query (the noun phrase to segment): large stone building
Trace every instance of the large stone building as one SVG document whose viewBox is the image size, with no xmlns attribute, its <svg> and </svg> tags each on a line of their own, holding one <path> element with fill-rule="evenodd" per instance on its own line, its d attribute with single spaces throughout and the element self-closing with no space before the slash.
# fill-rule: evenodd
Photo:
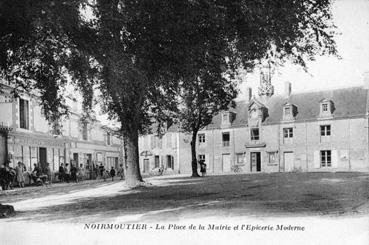
<svg viewBox="0 0 369 245">
<path fill-rule="evenodd" d="M 121 140 L 112 134 L 108 128 L 104 127 L 97 121 L 86 123 L 82 123 L 80 110 L 76 103 L 71 105 L 71 113 L 69 117 L 63 119 L 61 134 L 56 134 L 43 115 L 37 96 L 26 93 L 19 92 L 16 99 L 11 93 L 13 87 L 3 80 L 0 84 L 0 134 L 1 138 L 0 147 L 0 164 L 3 165 L 7 157 L 11 162 L 11 166 L 14 167 L 18 161 L 23 162 L 28 170 L 33 169 L 33 164 L 37 164 L 41 167 L 45 167 L 46 163 L 49 163 L 52 171 L 57 171 L 60 164 L 67 163 L 81 164 L 86 168 L 91 169 L 93 164 L 102 164 L 109 168 L 112 166 L 117 167 L 122 161 Z"/>
<path fill-rule="evenodd" d="M 213 118 L 213 122 L 198 134 L 197 141 L 197 153 L 199 159 L 205 159 L 209 173 L 225 173 L 239 170 L 252 173 L 263 172 L 320 171 L 369 171 L 369 120 L 368 116 L 369 106 L 369 88 L 364 86 L 338 89 L 326 91 L 298 93 L 291 93 L 291 84 L 286 82 L 284 95 L 273 95 L 273 87 L 268 79 L 261 82 L 258 97 L 252 96 L 251 89 L 247 89 L 247 99 L 237 103 L 236 108 L 221 112 Z M 162 137 L 151 135 L 144 136 L 140 140 L 140 161 L 143 172 L 147 172 L 151 169 L 160 165 L 171 169 L 177 173 L 191 173 L 191 167 L 190 136 L 180 132 L 176 126 L 171 126 Z"/>
</svg>

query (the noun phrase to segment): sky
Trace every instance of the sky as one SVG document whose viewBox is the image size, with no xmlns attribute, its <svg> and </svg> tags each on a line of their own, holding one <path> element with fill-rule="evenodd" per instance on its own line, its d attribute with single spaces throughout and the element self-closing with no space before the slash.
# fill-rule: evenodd
<svg viewBox="0 0 369 245">
<path fill-rule="evenodd" d="M 316 61 L 307 63 L 308 67 L 308 74 L 300 67 L 289 64 L 277 69 L 272 78 L 272 83 L 275 88 L 275 94 L 281 94 L 284 90 L 284 85 L 286 81 L 292 83 L 292 93 L 297 93 L 306 91 L 323 90 L 328 90 L 334 88 L 357 86 L 363 85 L 363 74 L 369 71 L 369 0 L 334 0 L 332 8 L 333 20 L 338 29 L 337 32 L 341 34 L 335 37 L 338 53 L 342 59 L 334 57 L 320 56 L 316 58 Z M 242 94 L 246 87 L 251 87 L 253 90 L 253 94 L 255 94 L 260 81 L 259 72 L 254 72 L 243 77 L 240 88 L 241 92 L 238 99 L 244 98 L 244 94 Z"/>
</svg>

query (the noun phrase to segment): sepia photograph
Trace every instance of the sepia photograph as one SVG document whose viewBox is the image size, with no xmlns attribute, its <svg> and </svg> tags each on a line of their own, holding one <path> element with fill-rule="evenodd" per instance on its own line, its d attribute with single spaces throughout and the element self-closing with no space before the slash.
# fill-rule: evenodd
<svg viewBox="0 0 369 245">
<path fill-rule="evenodd" d="M 369 0 L 0 0 L 0 244 L 8 245 L 29 244 L 244 244 L 345 244 L 369 245 Z"/>
</svg>

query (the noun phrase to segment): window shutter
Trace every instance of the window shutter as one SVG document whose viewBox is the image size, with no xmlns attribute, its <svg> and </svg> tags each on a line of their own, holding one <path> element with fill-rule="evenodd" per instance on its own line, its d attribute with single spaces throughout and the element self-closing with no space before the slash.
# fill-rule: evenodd
<svg viewBox="0 0 369 245">
<path fill-rule="evenodd" d="M 320 152 L 318 151 L 314 151 L 314 168 L 320 168 Z"/>
<path fill-rule="evenodd" d="M 332 157 L 331 155 L 332 159 L 332 168 L 337 168 L 338 166 L 338 157 L 337 150 L 333 150 L 331 151 Z"/>
</svg>

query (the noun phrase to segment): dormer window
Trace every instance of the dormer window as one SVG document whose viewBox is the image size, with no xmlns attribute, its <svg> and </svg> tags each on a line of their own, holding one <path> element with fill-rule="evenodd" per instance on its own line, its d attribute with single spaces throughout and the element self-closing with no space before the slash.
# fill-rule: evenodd
<svg viewBox="0 0 369 245">
<path fill-rule="evenodd" d="M 320 101 L 320 117 L 327 117 L 332 116 L 332 115 L 334 111 L 334 105 L 332 101 L 327 99 L 324 99 Z"/>
<path fill-rule="evenodd" d="M 227 112 L 228 113 L 223 113 L 222 116 L 222 123 L 225 124 L 229 123 L 230 122 L 229 119 L 229 113 Z"/>
<path fill-rule="evenodd" d="M 283 109 L 283 120 L 294 120 L 296 115 L 297 115 L 297 107 L 294 105 L 287 102 L 287 103 L 284 104 Z"/>
<path fill-rule="evenodd" d="M 327 112 L 328 110 L 328 105 L 329 104 L 326 103 L 322 104 L 322 110 L 323 112 Z"/>
</svg>

